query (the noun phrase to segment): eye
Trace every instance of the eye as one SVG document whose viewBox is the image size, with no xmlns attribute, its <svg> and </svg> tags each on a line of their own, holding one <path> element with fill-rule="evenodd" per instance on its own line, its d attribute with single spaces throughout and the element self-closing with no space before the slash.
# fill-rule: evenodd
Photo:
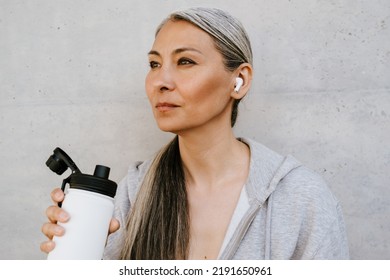
<svg viewBox="0 0 390 280">
<path fill-rule="evenodd" d="M 178 65 L 192 65 L 197 64 L 194 61 L 188 58 L 180 58 L 178 61 Z"/>
<path fill-rule="evenodd" d="M 160 65 L 158 62 L 154 61 L 150 61 L 149 64 L 151 69 L 154 69 L 161 66 Z"/>
</svg>

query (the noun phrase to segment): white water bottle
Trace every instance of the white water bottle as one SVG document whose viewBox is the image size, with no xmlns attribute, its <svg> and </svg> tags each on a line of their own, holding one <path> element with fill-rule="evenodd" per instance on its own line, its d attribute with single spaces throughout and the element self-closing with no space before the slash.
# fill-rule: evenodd
<svg viewBox="0 0 390 280">
<path fill-rule="evenodd" d="M 64 236 L 56 236 L 52 239 L 56 244 L 54 249 L 49 253 L 48 258 L 50 260 L 58 259 L 59 260 L 95 260 L 102 259 L 103 253 L 114 208 L 114 197 L 116 192 L 117 186 L 115 182 L 108 180 L 110 168 L 97 164 L 93 175 L 82 174 L 76 167 L 77 171 L 64 180 L 62 188 L 64 190 L 66 183 L 70 184 L 61 207 L 69 214 L 70 218 L 67 223 L 57 223 L 66 229 Z"/>
</svg>

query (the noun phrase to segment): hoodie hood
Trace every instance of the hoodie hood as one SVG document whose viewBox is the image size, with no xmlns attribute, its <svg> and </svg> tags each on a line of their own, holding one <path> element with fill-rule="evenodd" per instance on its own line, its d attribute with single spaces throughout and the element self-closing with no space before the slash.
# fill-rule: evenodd
<svg viewBox="0 0 390 280">
<path fill-rule="evenodd" d="M 303 165 L 290 155 L 284 157 L 259 143 L 249 139 L 241 138 L 240 140 L 248 145 L 251 152 L 250 169 L 246 186 L 250 204 L 262 205 L 275 190 L 279 182 L 294 169 Z"/>
<path fill-rule="evenodd" d="M 231 259 L 238 247 L 242 239 L 260 208 L 267 204 L 265 239 L 265 260 L 270 258 L 271 221 L 272 207 L 272 194 L 276 189 L 280 181 L 293 170 L 301 166 L 301 163 L 291 156 L 284 157 L 261 144 L 250 139 L 241 138 L 238 139 L 249 146 L 251 157 L 248 178 L 245 185 L 245 189 L 247 201 L 247 205 L 246 212 L 242 215 L 235 231 L 230 238 L 223 243 L 227 244 L 219 258 L 222 259 Z M 242 209 L 242 198 L 236 208 Z M 241 215 L 238 213 L 234 213 L 233 219 L 237 219 L 237 215 Z"/>
</svg>

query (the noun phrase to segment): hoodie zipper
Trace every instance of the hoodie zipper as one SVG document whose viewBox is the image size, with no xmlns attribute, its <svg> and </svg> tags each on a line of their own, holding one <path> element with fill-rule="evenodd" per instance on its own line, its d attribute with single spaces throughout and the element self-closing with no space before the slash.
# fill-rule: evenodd
<svg viewBox="0 0 390 280">
<path fill-rule="evenodd" d="M 230 246 L 226 248 L 224 253 L 221 255 L 220 259 L 231 259 L 234 254 L 237 250 L 241 241 L 245 235 L 250 225 L 254 219 L 258 210 L 261 208 L 261 204 L 255 204 L 257 205 L 252 205 L 248 210 L 244 217 L 243 216 L 242 221 L 232 238 L 232 240 L 229 245 L 231 245 Z"/>
</svg>

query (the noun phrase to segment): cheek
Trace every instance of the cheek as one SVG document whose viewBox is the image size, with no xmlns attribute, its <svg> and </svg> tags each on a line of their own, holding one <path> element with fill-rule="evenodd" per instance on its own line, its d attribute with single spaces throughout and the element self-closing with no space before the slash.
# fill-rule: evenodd
<svg viewBox="0 0 390 280">
<path fill-rule="evenodd" d="M 218 77 L 211 75 L 206 76 L 201 79 L 197 79 L 191 83 L 187 84 L 186 88 L 192 92 L 190 97 L 193 104 L 198 106 L 207 107 L 224 106 L 226 102 L 230 101 L 230 95 L 226 85 L 229 83 L 225 77 Z"/>
<path fill-rule="evenodd" d="M 150 74 L 147 74 L 145 78 L 144 85 L 145 91 L 147 96 L 150 102 L 153 99 L 151 99 L 152 97 L 152 88 L 153 90 L 150 79 Z"/>
</svg>

